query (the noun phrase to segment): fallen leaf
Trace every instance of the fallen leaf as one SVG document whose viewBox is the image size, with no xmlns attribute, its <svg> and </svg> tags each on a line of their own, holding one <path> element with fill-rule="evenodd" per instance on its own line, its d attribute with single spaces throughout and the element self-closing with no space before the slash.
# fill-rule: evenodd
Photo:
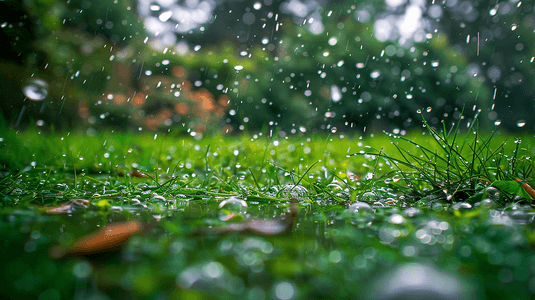
<svg viewBox="0 0 535 300">
<path fill-rule="evenodd" d="M 130 237 L 143 229 L 143 225 L 138 221 L 131 221 L 108 225 L 94 233 L 89 234 L 78 239 L 71 247 L 65 248 L 58 246 L 51 249 L 49 253 L 49 256 L 54 259 L 59 259 L 71 256 L 83 256 L 107 252 L 118 249 L 127 242 Z"/>
<path fill-rule="evenodd" d="M 296 199 L 292 197 L 289 211 L 285 214 L 283 218 L 278 218 L 271 220 L 252 219 L 242 223 L 233 224 L 223 227 L 212 228 L 208 230 L 195 232 L 195 234 L 202 234 L 210 232 L 215 232 L 219 234 L 230 233 L 250 233 L 269 236 L 284 234 L 291 232 L 295 218 L 297 215 Z"/>
<path fill-rule="evenodd" d="M 134 177 L 142 178 L 145 177 L 149 177 L 148 175 L 137 170 L 133 170 L 135 171 L 132 171 L 131 176 Z"/>
<path fill-rule="evenodd" d="M 46 210 L 46 213 L 51 214 L 57 214 L 72 213 L 77 210 L 81 208 L 85 208 L 89 206 L 90 202 L 89 200 L 83 199 L 73 199 L 68 202 L 68 203 L 61 206 L 50 208 Z"/>
<path fill-rule="evenodd" d="M 535 190 L 528 184 L 522 181 L 521 179 L 517 178 L 516 177 L 516 181 L 520 183 L 521 183 L 521 185 L 528 194 L 533 198 L 535 198 Z"/>
</svg>

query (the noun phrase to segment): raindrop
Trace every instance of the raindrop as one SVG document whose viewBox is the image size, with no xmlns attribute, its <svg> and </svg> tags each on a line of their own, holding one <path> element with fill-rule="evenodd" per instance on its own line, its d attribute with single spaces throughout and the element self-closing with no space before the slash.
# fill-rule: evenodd
<svg viewBox="0 0 535 300">
<path fill-rule="evenodd" d="M 246 201 L 235 197 L 231 197 L 223 201 L 219 205 L 219 219 L 224 221 L 233 220 L 237 218 L 242 219 L 245 214 L 246 214 L 248 205 Z"/>
<path fill-rule="evenodd" d="M 403 216 L 399 214 L 393 214 L 388 218 L 388 222 L 394 224 L 402 224 L 405 220 Z"/>
<path fill-rule="evenodd" d="M 296 198 L 300 200 L 305 200 L 308 194 L 308 190 L 304 187 L 302 185 L 286 184 L 281 193 L 281 196 L 285 198 Z"/>
<path fill-rule="evenodd" d="M 487 195 L 490 200 L 497 201 L 499 200 L 499 190 L 497 188 L 493 187 L 487 187 L 486 190 Z"/>
<path fill-rule="evenodd" d="M 331 85 L 331 100 L 334 102 L 339 102 L 342 98 L 342 94 L 339 87 L 336 85 Z"/>
<path fill-rule="evenodd" d="M 436 61 L 432 61 L 431 63 L 432 67 L 438 67 L 439 65 L 439 61 L 438 60 Z"/>
<path fill-rule="evenodd" d="M 237 71 L 241 71 L 243 68 L 243 66 L 242 65 L 238 65 L 233 68 Z"/>
<path fill-rule="evenodd" d="M 521 127 L 520 128 L 525 126 L 526 125 L 526 121 L 524 120 L 519 120 L 517 123 L 517 127 Z"/>
<path fill-rule="evenodd" d="M 329 45 L 333 46 L 337 44 L 338 40 L 337 37 L 331 37 L 328 41 Z"/>
<path fill-rule="evenodd" d="M 412 263 L 407 263 L 387 271 L 378 278 L 373 283 L 368 289 L 365 299 L 465 299 L 470 299 L 475 298 L 475 291 L 462 280 L 453 274 L 444 272 L 428 265 Z"/>
<path fill-rule="evenodd" d="M 365 202 L 372 203 L 380 199 L 379 198 L 374 192 L 365 192 L 359 199 L 360 201 Z"/>
<path fill-rule="evenodd" d="M 36 101 L 41 101 L 45 99 L 48 93 L 48 83 L 41 79 L 33 79 L 29 81 L 27 85 L 23 87 L 23 92 L 26 97 L 31 100 Z"/>
<path fill-rule="evenodd" d="M 364 202 L 357 201 L 348 206 L 348 211 L 353 215 L 350 219 L 351 223 L 356 225 L 360 228 L 370 227 L 374 218 L 374 210 L 369 204 Z"/>
<path fill-rule="evenodd" d="M 518 25 L 514 23 L 511 25 L 511 31 L 513 31 L 517 29 L 518 27 Z"/>
<path fill-rule="evenodd" d="M 277 299 L 286 300 L 293 298 L 293 297 L 295 293 L 295 289 L 294 287 L 291 283 L 287 282 L 282 282 L 278 284 L 277 284 L 274 289 L 275 295 Z"/>
<path fill-rule="evenodd" d="M 246 12 L 243 16 L 242 19 L 245 24 L 250 25 L 251 25 L 255 22 L 256 18 L 254 14 L 250 12 Z"/>
<path fill-rule="evenodd" d="M 453 205 L 452 205 L 451 209 L 457 211 L 461 212 L 463 211 L 470 210 L 472 207 L 472 205 L 468 203 L 464 202 L 459 202 Z"/>
<path fill-rule="evenodd" d="M 372 72 L 371 71 L 370 76 L 373 80 L 374 79 L 378 78 L 381 74 L 378 70 L 376 70 Z"/>
<path fill-rule="evenodd" d="M 173 13 L 171 12 L 173 11 L 168 11 L 161 13 L 159 16 L 159 20 L 162 22 L 167 22 L 171 17 Z"/>
</svg>

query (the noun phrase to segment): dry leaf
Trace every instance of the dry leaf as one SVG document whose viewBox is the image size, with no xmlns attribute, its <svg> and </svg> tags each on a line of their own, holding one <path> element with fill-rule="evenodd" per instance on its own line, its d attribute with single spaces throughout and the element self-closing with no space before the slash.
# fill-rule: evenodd
<svg viewBox="0 0 535 300">
<path fill-rule="evenodd" d="M 243 223 L 233 224 L 223 227 L 213 228 L 208 231 L 201 231 L 195 233 L 197 234 L 201 234 L 209 232 L 215 232 L 219 234 L 226 233 L 251 233 L 261 235 L 266 235 L 268 236 L 284 234 L 291 232 L 295 218 L 297 215 L 296 199 L 292 197 L 289 211 L 285 214 L 284 218 L 280 218 L 269 220 L 252 219 Z"/>
<path fill-rule="evenodd" d="M 72 246 L 67 249 L 58 246 L 51 249 L 50 254 L 49 252 L 51 258 L 58 259 L 70 256 L 83 256 L 106 252 L 118 249 L 121 246 L 126 243 L 131 236 L 139 232 L 143 229 L 143 225 L 138 221 L 131 221 L 108 225 L 94 233 L 89 234 L 78 239 Z"/>
<path fill-rule="evenodd" d="M 84 208 L 88 207 L 90 203 L 90 201 L 85 199 L 72 199 L 72 200 L 68 202 L 68 203 L 61 206 L 50 208 L 46 210 L 46 213 L 51 214 L 55 214 L 72 213 L 78 209 L 83 207 Z"/>
<path fill-rule="evenodd" d="M 535 190 L 528 184 L 522 181 L 521 179 L 517 178 L 516 177 L 516 181 L 520 183 L 521 183 L 521 185 L 528 194 L 533 198 L 535 198 Z"/>
</svg>

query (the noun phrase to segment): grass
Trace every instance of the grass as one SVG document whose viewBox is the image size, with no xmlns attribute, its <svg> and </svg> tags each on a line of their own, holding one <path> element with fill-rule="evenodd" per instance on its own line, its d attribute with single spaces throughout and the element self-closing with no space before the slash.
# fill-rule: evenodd
<svg viewBox="0 0 535 300">
<path fill-rule="evenodd" d="M 286 138 L 255 136 L 214 137 L 196 140 L 171 134 L 144 135 L 104 132 L 95 137 L 78 134 L 2 131 L 0 191 L 1 232 L 5 294 L 14 296 L 82 299 L 87 297 L 146 299 L 163 297 L 285 299 L 340 298 L 373 299 L 407 295 L 411 288 L 444 294 L 450 298 L 531 298 L 535 292 L 535 271 L 531 266 L 535 260 L 532 198 L 520 183 L 535 186 L 533 173 L 534 137 L 530 136 L 512 137 L 504 133 L 481 134 L 472 125 L 461 131 L 460 124 L 433 129 L 423 118 L 424 131 L 406 135 L 380 134 L 373 136 L 293 136 Z M 118 252 L 56 260 L 50 259 L 49 250 L 58 245 L 67 247 L 81 237 L 107 224 L 136 220 L 149 226 L 129 239 Z M 289 198 L 297 198 L 299 210 L 291 233 L 273 236 L 239 233 L 197 235 L 192 233 L 254 219 L 273 220 L 284 219 L 290 204 Z M 68 214 L 46 214 L 47 209 L 69 203 L 69 199 L 88 199 L 91 205 L 72 205 Z M 246 201 L 247 207 L 219 207 L 221 201 L 235 196 Z M 407 271 L 424 273 L 425 280 L 415 283 L 402 274 Z"/>
</svg>

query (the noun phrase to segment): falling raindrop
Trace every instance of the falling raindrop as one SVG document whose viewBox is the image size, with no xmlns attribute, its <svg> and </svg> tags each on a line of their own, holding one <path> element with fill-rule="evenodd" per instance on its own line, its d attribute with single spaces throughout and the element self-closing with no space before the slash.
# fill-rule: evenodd
<svg viewBox="0 0 535 300">
<path fill-rule="evenodd" d="M 159 20 L 162 22 L 167 22 L 171 17 L 173 13 L 172 11 L 168 11 L 161 13 L 159 16 Z"/>
<path fill-rule="evenodd" d="M 36 101 L 41 101 L 45 99 L 48 94 L 48 86 L 47 82 L 41 79 L 31 79 L 27 84 L 27 85 L 23 87 L 23 92 L 26 97 L 31 100 Z"/>
<path fill-rule="evenodd" d="M 331 85 L 331 100 L 334 102 L 339 102 L 342 98 L 342 94 L 339 87 L 336 85 Z"/>
</svg>

